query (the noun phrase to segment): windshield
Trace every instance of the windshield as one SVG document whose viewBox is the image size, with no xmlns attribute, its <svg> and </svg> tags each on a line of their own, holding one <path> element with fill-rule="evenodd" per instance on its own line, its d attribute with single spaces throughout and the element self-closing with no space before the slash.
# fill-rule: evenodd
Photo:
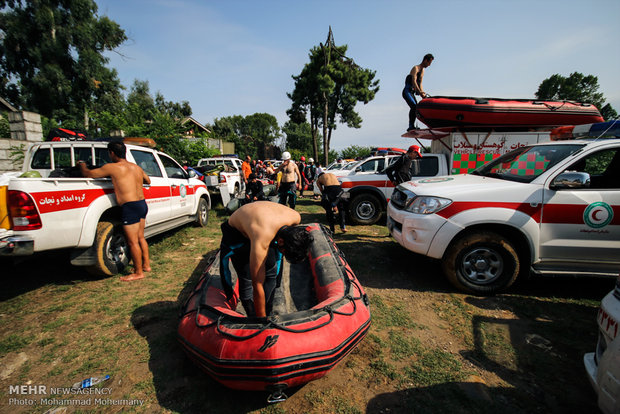
<svg viewBox="0 0 620 414">
<path fill-rule="evenodd" d="M 472 174 L 520 182 L 528 183 L 570 155 L 583 147 L 583 144 L 575 144 L 573 145 L 543 145 L 522 147 L 506 154 L 473 171 Z"/>
<path fill-rule="evenodd" d="M 341 169 L 345 170 L 351 170 L 360 165 L 362 161 L 358 161 L 356 162 L 352 162 L 348 164 Z"/>
</svg>

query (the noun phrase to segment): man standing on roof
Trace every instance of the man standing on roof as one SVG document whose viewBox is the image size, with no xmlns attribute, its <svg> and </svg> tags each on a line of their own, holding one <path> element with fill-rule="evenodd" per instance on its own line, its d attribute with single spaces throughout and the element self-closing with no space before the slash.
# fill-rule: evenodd
<svg viewBox="0 0 620 414">
<path fill-rule="evenodd" d="M 409 181 L 411 178 L 411 167 L 414 160 L 422 157 L 419 145 L 411 145 L 406 153 L 397 158 L 395 162 L 388 166 L 383 172 L 387 174 L 389 179 L 395 186 L 403 182 Z"/>
<path fill-rule="evenodd" d="M 89 178 L 98 178 L 111 177 L 117 202 L 121 207 L 121 218 L 134 266 L 134 273 L 120 278 L 121 281 L 131 281 L 145 278 L 144 272 L 151 271 L 148 247 L 144 234 L 145 220 L 148 210 L 143 191 L 143 183 L 150 184 L 150 178 L 139 166 L 126 160 L 126 148 L 123 142 L 115 141 L 109 143 L 107 147 L 112 162 L 91 170 L 86 165 L 85 161 L 77 161 L 83 176 Z"/>
<path fill-rule="evenodd" d="M 417 101 L 414 95 L 418 95 L 424 98 L 427 96 L 422 87 L 422 82 L 425 68 L 429 67 L 434 59 L 433 55 L 429 53 L 424 56 L 423 60 L 419 65 L 415 65 L 407 76 L 405 82 L 405 86 L 402 92 L 402 96 L 409 106 L 410 107 L 409 116 L 409 126 L 407 130 L 408 131 L 415 129 L 416 111 Z"/>
<path fill-rule="evenodd" d="M 279 166 L 275 172 L 276 174 L 282 171 L 282 174 L 278 189 L 279 197 L 279 204 L 286 205 L 288 198 L 288 203 L 291 208 L 294 209 L 296 204 L 296 184 L 298 183 L 299 187 L 302 189 L 301 174 L 296 164 L 291 159 L 291 154 L 286 151 L 282 155 L 283 163 Z"/>
</svg>

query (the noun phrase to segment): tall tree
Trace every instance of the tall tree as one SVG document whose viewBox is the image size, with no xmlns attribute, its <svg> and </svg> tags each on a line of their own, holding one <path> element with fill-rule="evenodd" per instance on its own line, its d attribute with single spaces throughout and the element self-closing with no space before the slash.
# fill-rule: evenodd
<svg viewBox="0 0 620 414">
<path fill-rule="evenodd" d="M 118 24 L 106 17 L 98 17 L 96 3 L 92 0 L 0 0 L 0 93 L 14 104 L 25 109 L 38 112 L 47 117 L 71 118 L 78 119 L 82 117 L 87 128 L 88 112 L 97 100 L 102 104 L 118 94 L 120 84 L 115 71 L 106 67 L 109 60 L 102 53 L 115 49 L 128 38 Z"/>
<path fill-rule="evenodd" d="M 346 56 L 347 45 L 339 46 L 335 45 L 332 31 L 330 27 L 326 43 L 312 49 L 309 54 L 310 62 L 305 65 L 300 75 L 292 77 L 295 81 L 295 89 L 288 96 L 293 102 L 289 114 L 310 116 L 314 146 L 319 138 L 317 132 L 320 126 L 323 130 L 323 145 L 324 163 L 327 164 L 330 145 L 333 130 L 337 128 L 337 122 L 343 123 L 350 127 L 361 128 L 362 119 L 355 110 L 355 105 L 359 102 L 367 103 L 372 100 L 379 89 L 379 80 L 375 80 L 376 72 L 369 69 L 361 68 L 350 58 Z"/>
<path fill-rule="evenodd" d="M 542 81 L 536 93 L 537 99 L 566 100 L 572 100 L 592 104 L 596 106 L 605 120 L 617 119 L 618 115 L 614 108 L 609 104 L 605 104 L 605 99 L 603 93 L 599 92 L 598 77 L 591 75 L 584 76 L 581 72 L 573 72 L 567 78 L 559 74 L 555 74 L 548 78 Z"/>
</svg>

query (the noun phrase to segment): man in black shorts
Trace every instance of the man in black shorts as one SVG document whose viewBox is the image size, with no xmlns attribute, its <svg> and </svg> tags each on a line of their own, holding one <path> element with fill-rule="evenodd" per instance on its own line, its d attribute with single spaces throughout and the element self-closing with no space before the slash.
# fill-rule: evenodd
<svg viewBox="0 0 620 414">
<path fill-rule="evenodd" d="M 322 194 L 321 204 L 326 211 L 327 219 L 332 233 L 335 232 L 335 214 L 338 214 L 339 224 L 342 232 L 347 232 L 345 224 L 345 219 L 344 204 L 342 200 L 342 196 L 344 192 L 341 187 L 340 183 L 334 175 L 330 173 L 321 173 L 317 179 L 317 186 Z"/>
<path fill-rule="evenodd" d="M 84 161 L 77 161 L 83 177 L 94 178 L 111 177 L 117 202 L 121 207 L 121 218 L 134 266 L 134 273 L 120 278 L 121 281 L 131 281 L 145 278 L 144 272 L 151 271 L 148 245 L 144 236 L 145 220 L 148 209 L 145 200 L 143 188 L 143 183 L 150 184 L 150 179 L 139 166 L 126 160 L 126 148 L 123 142 L 116 141 L 108 143 L 108 149 L 112 162 L 104 165 L 100 168 L 89 170 Z"/>
</svg>

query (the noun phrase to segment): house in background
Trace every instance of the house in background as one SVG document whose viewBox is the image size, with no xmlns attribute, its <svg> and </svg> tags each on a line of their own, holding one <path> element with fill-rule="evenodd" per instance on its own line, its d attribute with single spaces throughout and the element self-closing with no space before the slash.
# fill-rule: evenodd
<svg viewBox="0 0 620 414">
<path fill-rule="evenodd" d="M 202 139 L 206 141 L 206 145 L 212 148 L 215 148 L 219 150 L 221 154 L 231 154 L 235 152 L 235 148 L 234 143 L 220 140 L 222 139 L 196 137 L 197 134 L 210 134 L 211 131 L 192 117 L 186 117 L 181 121 L 181 125 L 184 129 L 184 138 L 190 141 L 194 141 Z"/>
</svg>

